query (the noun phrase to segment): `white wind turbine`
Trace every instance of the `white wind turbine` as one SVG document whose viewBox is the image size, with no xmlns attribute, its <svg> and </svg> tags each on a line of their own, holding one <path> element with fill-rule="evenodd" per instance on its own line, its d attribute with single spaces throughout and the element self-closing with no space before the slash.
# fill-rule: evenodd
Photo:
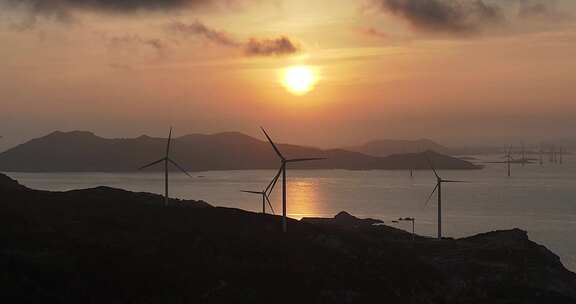
<svg viewBox="0 0 576 304">
<path fill-rule="evenodd" d="M 166 153 L 164 157 L 158 160 L 141 167 L 138 169 L 141 170 L 150 167 L 159 163 L 164 162 L 164 171 L 165 193 L 164 197 L 166 202 L 164 202 L 167 207 L 169 199 L 168 184 L 168 171 L 169 163 L 171 163 L 177 168 L 189 177 L 193 177 L 189 173 L 173 160 L 169 157 L 170 151 L 171 139 L 172 131 L 172 127 L 170 127 L 169 136 L 167 140 Z"/>
</svg>

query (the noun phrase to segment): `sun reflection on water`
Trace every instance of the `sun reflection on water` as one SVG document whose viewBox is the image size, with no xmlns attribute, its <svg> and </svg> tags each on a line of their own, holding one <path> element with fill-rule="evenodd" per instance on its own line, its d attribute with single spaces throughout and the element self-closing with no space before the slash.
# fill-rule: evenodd
<svg viewBox="0 0 576 304">
<path fill-rule="evenodd" d="M 287 184 L 287 213 L 289 217 L 296 219 L 300 219 L 303 217 L 309 217 L 324 216 L 326 212 L 325 203 L 325 196 L 321 193 L 319 185 L 319 180 L 314 178 L 290 178 Z M 277 214 L 281 214 L 281 190 L 275 192 L 273 203 Z"/>
</svg>

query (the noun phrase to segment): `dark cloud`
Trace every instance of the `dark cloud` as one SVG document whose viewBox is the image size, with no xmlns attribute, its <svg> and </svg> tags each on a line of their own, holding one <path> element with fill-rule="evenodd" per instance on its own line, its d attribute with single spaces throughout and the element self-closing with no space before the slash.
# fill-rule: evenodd
<svg viewBox="0 0 576 304">
<path fill-rule="evenodd" d="M 189 24 L 176 21 L 168 24 L 168 29 L 174 32 L 185 35 L 200 36 L 208 41 L 217 45 L 233 48 L 242 49 L 246 55 L 253 56 L 281 56 L 294 54 L 299 52 L 300 48 L 298 44 L 294 42 L 289 38 L 284 36 L 276 38 L 267 38 L 261 39 L 255 38 L 251 38 L 246 41 L 241 41 L 235 38 L 227 32 L 214 29 L 207 26 L 199 21 L 195 21 Z"/>
<path fill-rule="evenodd" d="M 417 31 L 425 32 L 464 35 L 476 34 L 491 26 L 502 25 L 513 22 L 514 17 L 519 17 L 523 19 L 538 17 L 555 18 L 560 15 L 555 9 L 555 0 L 372 0 L 372 4 L 382 11 L 404 19 Z"/>
<path fill-rule="evenodd" d="M 228 4 L 235 1 L 231 0 L 3 0 L 8 6 L 15 7 L 25 8 L 37 13 L 41 13 L 52 14 L 56 12 L 67 12 L 70 10 L 94 10 L 115 13 L 131 13 L 144 10 L 152 11 L 171 10 L 187 8 L 193 8 L 211 6 L 223 4 Z"/>
<path fill-rule="evenodd" d="M 19 21 L 12 22 L 12 27 L 17 30 L 26 30 L 35 28 L 41 22 L 49 21 L 67 24 L 71 24 L 76 23 L 77 17 L 75 13 L 84 11 L 101 13 L 106 14 L 127 15 L 145 12 L 172 12 L 185 9 L 192 10 L 204 8 L 212 8 L 237 7 L 244 3 L 252 0 L 0 0 L 0 13 L 16 11 L 18 14 L 10 14 L 19 16 Z"/>
<path fill-rule="evenodd" d="M 477 32 L 487 25 L 494 24 L 501 22 L 503 18 L 501 7 L 491 3 L 481 0 L 374 0 L 379 8 L 396 16 L 403 18 L 409 22 L 415 29 L 430 32 L 440 32 L 460 34 L 468 34 Z"/>
<path fill-rule="evenodd" d="M 282 37 L 271 39 L 259 39 L 251 38 L 244 46 L 245 53 L 251 56 L 277 56 L 288 55 L 293 54 L 299 52 L 299 46 L 297 45 L 287 37 L 282 36 Z"/>
</svg>

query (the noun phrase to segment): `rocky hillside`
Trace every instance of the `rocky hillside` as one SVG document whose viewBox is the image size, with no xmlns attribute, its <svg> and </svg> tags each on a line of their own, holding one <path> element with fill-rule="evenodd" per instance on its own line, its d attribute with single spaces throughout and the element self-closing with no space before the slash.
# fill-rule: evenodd
<svg viewBox="0 0 576 304">
<path fill-rule="evenodd" d="M 48 192 L 28 189 L 0 174 L 0 222 L 0 260 L 2 271 L 0 278 L 0 299 L 5 303 L 378 303 L 576 303 L 576 275 L 566 270 L 555 254 L 528 239 L 526 232 L 519 230 L 491 232 L 467 238 L 438 240 L 417 237 L 413 243 L 409 233 L 385 225 L 375 220 L 362 220 L 343 212 L 333 219 L 302 222 L 290 220 L 287 235 L 280 232 L 280 217 L 233 209 L 213 207 L 204 202 L 172 200 L 165 208 L 161 196 L 102 187 L 64 192 Z"/>
</svg>

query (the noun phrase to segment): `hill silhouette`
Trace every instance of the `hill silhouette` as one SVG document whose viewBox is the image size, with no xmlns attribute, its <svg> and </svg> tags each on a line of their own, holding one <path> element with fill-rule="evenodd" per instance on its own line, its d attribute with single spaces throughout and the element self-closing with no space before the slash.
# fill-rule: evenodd
<svg viewBox="0 0 576 304">
<path fill-rule="evenodd" d="M 289 220 L 289 233 L 281 233 L 280 217 L 253 213 L 237 209 L 213 207 L 204 202 L 173 200 L 164 208 L 162 196 L 103 187 L 63 192 L 38 191 L 27 188 L 0 174 L 1 265 L 0 300 L 4 303 L 271 303 L 370 303 L 383 301 L 397 303 L 574 303 L 576 299 L 576 276 L 563 267 L 558 257 L 544 247 L 529 240 L 525 231 L 515 230 L 491 232 L 457 240 L 447 239 L 440 241 L 418 236 L 413 243 L 410 234 L 369 219 L 360 220 L 345 212 L 316 224 Z"/>
<path fill-rule="evenodd" d="M 56 131 L 46 136 L 28 141 L 0 154 L 0 170 L 7 171 L 36 172 L 128 172 L 157 159 L 163 155 L 167 139 L 142 136 L 136 138 L 116 139 L 102 138 L 90 132 L 79 131 L 67 132 Z M 209 135 L 194 134 L 173 138 L 171 157 L 191 171 L 262 169 L 274 169 L 278 167 L 278 160 L 269 143 L 240 133 L 228 132 Z M 340 149 L 323 150 L 315 148 L 280 143 L 280 148 L 287 157 L 326 157 L 328 160 L 294 164 L 290 167 L 305 169 L 342 169 L 359 170 L 382 169 L 429 169 L 425 153 L 402 154 L 385 157 L 377 157 Z M 426 152 L 438 169 L 474 169 L 479 168 L 469 162 L 432 152 Z M 162 170 L 161 166 L 149 170 Z"/>
</svg>

